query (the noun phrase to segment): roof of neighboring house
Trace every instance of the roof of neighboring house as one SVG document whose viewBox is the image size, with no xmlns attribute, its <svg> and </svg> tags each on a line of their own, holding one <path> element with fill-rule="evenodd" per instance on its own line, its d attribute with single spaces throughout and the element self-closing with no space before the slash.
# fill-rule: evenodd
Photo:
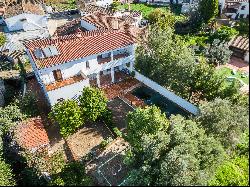
<svg viewBox="0 0 250 187">
<path fill-rule="evenodd" d="M 61 36 L 55 38 L 49 39 L 44 39 L 36 40 L 29 42 L 25 44 L 26 48 L 31 52 L 31 56 L 36 64 L 38 69 L 49 67 L 54 65 L 61 64 L 78 59 L 92 55 L 102 53 L 106 51 L 112 50 L 136 43 L 131 34 L 123 30 L 111 30 L 103 29 L 101 30 L 89 31 L 85 32 L 81 32 L 76 34 Z M 41 49 L 49 46 L 54 46 L 58 52 L 51 56 L 52 57 L 40 58 L 41 59 L 36 58 L 35 53 L 39 50 L 43 50 Z"/>
<path fill-rule="evenodd" d="M 229 46 L 232 47 L 245 51 L 249 51 L 249 38 L 241 36 L 236 36 L 238 37 L 235 37 L 232 39 L 231 40 L 229 43 Z"/>
<path fill-rule="evenodd" d="M 112 16 L 113 15 L 113 11 L 110 9 L 106 8 L 91 4 L 88 4 L 84 6 L 78 6 L 81 11 L 89 14 L 94 14 L 92 13 L 98 12 Z"/>
<path fill-rule="evenodd" d="M 32 118 L 19 124 L 16 128 L 15 131 L 16 140 L 19 145 L 24 148 L 29 150 L 34 151 L 42 147 L 49 145 L 49 137 L 48 139 L 47 133 L 45 129 L 41 118 L 39 117 L 35 117 L 37 118 Z"/>
<path fill-rule="evenodd" d="M 5 9 L 4 16 L 6 18 L 7 18 L 18 15 L 24 13 L 32 13 L 37 14 L 44 15 L 45 13 L 43 9 L 41 4 L 44 2 L 41 0 L 24 0 L 8 1 L 6 0 L 4 4 Z"/>
<path fill-rule="evenodd" d="M 47 26 L 47 20 L 46 16 L 42 15 L 31 14 L 27 13 L 23 13 L 18 15 L 5 19 L 6 24 L 9 26 L 15 25 L 17 21 L 23 22 L 21 23 L 26 25 L 24 26 L 27 28 L 29 28 L 29 30 L 35 30 L 43 28 Z"/>
</svg>

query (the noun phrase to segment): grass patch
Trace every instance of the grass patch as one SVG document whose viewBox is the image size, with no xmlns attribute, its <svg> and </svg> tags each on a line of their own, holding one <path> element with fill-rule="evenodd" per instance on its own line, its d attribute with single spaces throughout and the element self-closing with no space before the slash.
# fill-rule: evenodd
<svg viewBox="0 0 250 187">
<path fill-rule="evenodd" d="M 230 68 L 224 67 L 222 69 L 221 67 L 218 71 L 219 74 L 224 75 L 227 77 L 234 77 L 239 79 L 243 81 L 244 83 L 249 85 L 249 76 L 243 77 L 242 78 L 242 73 L 244 72 L 240 71 L 237 71 L 235 75 L 234 75 L 232 70 Z"/>
<path fill-rule="evenodd" d="M 141 3 L 136 4 L 132 3 L 130 5 L 131 10 L 134 10 L 142 12 L 143 18 L 148 19 L 148 15 L 154 10 L 157 8 L 159 8 L 163 11 L 165 11 L 169 10 L 169 7 L 158 6 L 154 5 L 149 5 Z M 128 4 L 122 4 L 124 5 L 119 5 L 118 8 L 120 10 L 124 9 L 128 9 Z"/>
</svg>

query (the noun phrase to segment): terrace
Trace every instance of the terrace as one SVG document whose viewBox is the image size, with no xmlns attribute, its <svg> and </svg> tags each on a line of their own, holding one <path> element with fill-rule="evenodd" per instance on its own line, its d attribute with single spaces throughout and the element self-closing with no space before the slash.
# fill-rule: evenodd
<svg viewBox="0 0 250 187">
<path fill-rule="evenodd" d="M 65 79 L 61 81 L 57 81 L 51 84 L 46 85 L 46 89 L 47 91 L 51 91 L 62 87 L 76 83 L 87 79 L 89 78 L 87 77 L 82 73 L 81 74 L 71 77 L 67 79 Z"/>
<path fill-rule="evenodd" d="M 97 60 L 99 64 L 102 64 L 112 61 L 112 57 L 110 53 L 108 56 L 109 57 L 102 58 L 101 55 L 97 57 Z M 130 56 L 129 55 L 129 53 L 125 53 L 121 54 L 113 55 L 113 60 L 116 60 Z"/>
</svg>

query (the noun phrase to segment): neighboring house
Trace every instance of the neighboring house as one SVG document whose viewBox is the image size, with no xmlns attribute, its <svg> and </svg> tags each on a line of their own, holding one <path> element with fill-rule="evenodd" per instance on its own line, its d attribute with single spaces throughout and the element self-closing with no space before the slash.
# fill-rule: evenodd
<svg viewBox="0 0 250 187">
<path fill-rule="evenodd" d="M 81 32 L 70 35 L 61 36 L 49 39 L 44 39 L 36 40 L 26 43 L 27 52 L 36 77 L 44 92 L 46 97 L 51 105 L 53 105 L 61 99 L 75 99 L 80 95 L 83 88 L 92 85 L 102 86 L 101 77 L 105 75 L 110 77 L 110 84 L 116 81 L 115 73 L 119 71 L 127 68 L 132 72 L 135 55 L 135 41 L 128 33 L 123 30 L 112 30 L 98 29 L 93 31 Z"/>
<path fill-rule="evenodd" d="M 22 31 L 27 31 L 40 30 L 47 29 L 47 22 L 48 24 L 47 18 L 46 16 L 33 14 L 23 13 L 18 15 L 5 19 L 5 22 L 9 32 L 24 30 Z"/>
<path fill-rule="evenodd" d="M 241 36 L 236 36 L 238 37 L 234 37 L 229 43 L 229 47 L 233 52 L 233 56 L 237 57 L 249 63 L 249 38 Z"/>
<path fill-rule="evenodd" d="M 95 13 L 96 12 L 100 12 L 107 15 L 113 15 L 113 11 L 108 8 L 103 7 L 95 5 L 96 4 L 91 3 L 87 3 L 84 1 L 79 0 L 77 3 L 78 10 L 80 11 L 81 16 L 83 16 Z"/>
<path fill-rule="evenodd" d="M 223 13 L 230 18 L 235 19 L 245 18 L 249 18 L 249 0 L 224 0 L 225 2 L 223 4 Z"/>
</svg>

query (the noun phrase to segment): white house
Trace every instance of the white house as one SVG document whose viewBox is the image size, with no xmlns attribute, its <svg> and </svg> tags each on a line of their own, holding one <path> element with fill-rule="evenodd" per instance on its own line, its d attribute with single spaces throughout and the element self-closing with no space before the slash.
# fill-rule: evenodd
<svg viewBox="0 0 250 187">
<path fill-rule="evenodd" d="M 94 31 L 81 32 L 76 34 L 61 36 L 49 39 L 50 38 L 31 41 L 25 44 L 28 55 L 36 77 L 45 94 L 46 97 L 51 105 L 53 105 L 61 99 L 73 99 L 80 95 L 83 88 L 93 84 L 99 87 L 102 85 L 102 76 L 110 76 L 110 84 L 116 81 L 116 72 L 126 68 L 132 72 L 135 54 L 135 42 L 128 33 L 122 30 L 92 30 Z"/>
<path fill-rule="evenodd" d="M 18 15 L 5 19 L 5 22 L 9 31 L 18 31 L 22 30 L 26 31 L 39 30 L 46 28 L 47 28 L 47 17 L 43 15 L 39 15 L 26 13 L 23 13 Z"/>
<path fill-rule="evenodd" d="M 249 0 L 224 0 L 223 5 L 223 13 L 227 16 L 233 19 L 245 18 L 249 18 Z"/>
<path fill-rule="evenodd" d="M 113 3 L 113 0 L 96 0 L 96 5 L 99 6 L 107 8 Z"/>
</svg>

